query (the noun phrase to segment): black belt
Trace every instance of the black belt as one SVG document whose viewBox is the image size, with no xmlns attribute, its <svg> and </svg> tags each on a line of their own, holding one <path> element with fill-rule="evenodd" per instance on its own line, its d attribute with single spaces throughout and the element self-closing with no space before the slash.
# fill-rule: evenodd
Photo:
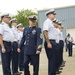
<svg viewBox="0 0 75 75">
<path fill-rule="evenodd" d="M 12 42 L 15 43 L 17 43 L 17 41 Z"/>
<path fill-rule="evenodd" d="M 60 42 L 65 42 L 62 40 L 60 40 Z"/>
<path fill-rule="evenodd" d="M 53 39 L 48 39 L 51 41 L 56 41 Z"/>
<path fill-rule="evenodd" d="M 2 42 L 7 44 L 10 45 L 13 44 L 11 42 L 4 41 Z"/>
<path fill-rule="evenodd" d="M 59 40 L 62 41 L 64 40 Z"/>
</svg>

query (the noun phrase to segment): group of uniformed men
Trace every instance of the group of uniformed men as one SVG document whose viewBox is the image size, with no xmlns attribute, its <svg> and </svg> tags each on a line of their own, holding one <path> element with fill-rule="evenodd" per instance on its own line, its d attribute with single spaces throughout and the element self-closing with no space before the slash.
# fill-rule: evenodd
<svg viewBox="0 0 75 75">
<path fill-rule="evenodd" d="M 2 22 L 0 26 L 0 39 L 1 51 L 2 63 L 3 71 L 3 75 L 19 75 L 22 73 L 18 71 L 18 65 L 20 70 L 20 71 L 24 71 L 24 75 L 31 75 L 29 69 L 29 64 L 30 62 L 33 66 L 33 75 L 39 75 L 39 62 L 40 54 L 42 47 L 42 35 L 41 28 L 37 27 L 36 24 L 36 20 L 37 20 L 36 16 L 31 16 L 27 19 L 29 19 L 29 26 L 24 28 L 24 29 L 23 31 L 23 27 L 21 23 L 17 25 L 17 20 L 15 19 L 10 20 L 10 18 L 9 14 L 3 14 L 1 17 Z M 64 44 L 63 39 L 63 35 L 62 30 L 63 32 L 63 27 L 60 22 L 56 19 L 55 20 L 55 16 L 56 14 L 54 9 L 50 10 L 46 12 L 47 19 L 43 24 L 43 33 L 45 38 L 45 42 L 44 44 L 46 53 L 48 60 L 48 75 L 55 75 L 61 72 L 59 70 L 63 68 L 60 68 L 60 66 L 64 66 L 63 59 L 63 48 Z M 11 29 L 8 24 L 9 24 L 10 21 L 11 25 Z M 10 63 L 12 60 L 12 70 L 11 67 L 11 63 Z"/>
<path fill-rule="evenodd" d="M 11 75 L 11 68 L 10 70 L 11 65 L 10 67 L 11 63 L 10 63 L 12 60 L 12 74 L 15 75 L 19 75 L 22 73 L 20 72 L 18 72 L 18 64 L 21 72 L 22 68 L 23 70 L 23 64 L 22 66 L 23 60 L 22 61 L 23 56 L 22 58 L 23 54 L 21 56 L 21 53 L 23 53 L 22 51 L 24 50 L 20 51 L 22 52 L 20 53 L 19 54 L 17 50 L 19 43 L 21 40 L 23 33 L 23 28 L 22 24 L 18 24 L 17 26 L 17 20 L 15 18 L 10 20 L 10 18 L 9 14 L 3 14 L 1 17 L 2 22 L 0 26 L 0 39 L 1 51 L 2 63 L 3 71 L 3 75 Z M 11 24 L 11 29 L 8 24 L 9 24 L 9 20 Z"/>
<path fill-rule="evenodd" d="M 31 63 L 33 65 L 34 69 L 34 75 L 38 75 L 39 65 L 39 57 L 40 57 L 39 55 L 41 51 L 42 45 L 42 35 L 41 30 L 40 28 L 36 26 L 36 20 L 37 20 L 36 16 L 30 16 L 29 19 L 29 26 L 24 28 L 26 29 L 23 30 L 23 27 L 21 23 L 17 25 L 17 20 L 15 18 L 10 20 L 10 18 L 9 14 L 3 14 L 1 17 L 2 22 L 0 26 L 0 39 L 1 53 L 2 61 L 3 75 L 19 75 L 23 73 L 18 71 L 18 65 L 20 70 L 20 71 L 24 71 L 24 75 L 30 75 L 29 68 L 28 64 Z M 11 25 L 11 27 L 8 25 L 10 21 Z M 12 60 L 12 64 L 11 62 Z"/>
<path fill-rule="evenodd" d="M 44 44 L 46 52 L 46 53 L 48 60 L 48 75 L 54 75 L 59 74 L 62 72 L 58 70 L 64 69 L 60 67 L 64 67 L 65 65 L 65 61 L 63 61 L 63 50 L 64 44 L 63 31 L 62 33 L 63 29 L 62 23 L 57 20 L 55 16 L 56 16 L 56 11 L 55 13 L 54 9 L 50 10 L 46 12 L 47 19 L 43 24 L 43 31 L 45 39 L 45 43 Z"/>
</svg>

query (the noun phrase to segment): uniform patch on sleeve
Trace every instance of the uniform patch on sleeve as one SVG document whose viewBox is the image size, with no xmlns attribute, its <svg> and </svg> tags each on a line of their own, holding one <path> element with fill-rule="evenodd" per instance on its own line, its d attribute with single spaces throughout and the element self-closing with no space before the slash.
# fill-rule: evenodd
<svg viewBox="0 0 75 75">
<path fill-rule="evenodd" d="M 41 32 L 40 36 L 41 40 L 43 38 L 42 34 Z"/>
</svg>

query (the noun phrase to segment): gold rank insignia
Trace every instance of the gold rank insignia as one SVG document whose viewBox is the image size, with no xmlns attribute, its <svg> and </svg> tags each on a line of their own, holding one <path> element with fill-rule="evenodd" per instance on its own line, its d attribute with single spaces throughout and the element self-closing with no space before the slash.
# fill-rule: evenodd
<svg viewBox="0 0 75 75">
<path fill-rule="evenodd" d="M 42 44 L 38 46 L 38 49 L 42 48 Z"/>
<path fill-rule="evenodd" d="M 36 30 L 34 30 L 33 29 L 32 34 L 35 34 L 36 32 Z"/>
<path fill-rule="evenodd" d="M 42 34 L 41 32 L 40 36 L 41 40 L 43 38 Z"/>
</svg>

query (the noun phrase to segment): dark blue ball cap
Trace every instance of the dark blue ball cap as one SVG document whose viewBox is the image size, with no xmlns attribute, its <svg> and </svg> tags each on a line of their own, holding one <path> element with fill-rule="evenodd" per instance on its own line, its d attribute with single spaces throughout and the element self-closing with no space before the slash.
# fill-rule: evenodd
<svg viewBox="0 0 75 75">
<path fill-rule="evenodd" d="M 36 16 L 31 16 L 30 15 L 29 20 L 33 21 L 37 20 Z"/>
</svg>

